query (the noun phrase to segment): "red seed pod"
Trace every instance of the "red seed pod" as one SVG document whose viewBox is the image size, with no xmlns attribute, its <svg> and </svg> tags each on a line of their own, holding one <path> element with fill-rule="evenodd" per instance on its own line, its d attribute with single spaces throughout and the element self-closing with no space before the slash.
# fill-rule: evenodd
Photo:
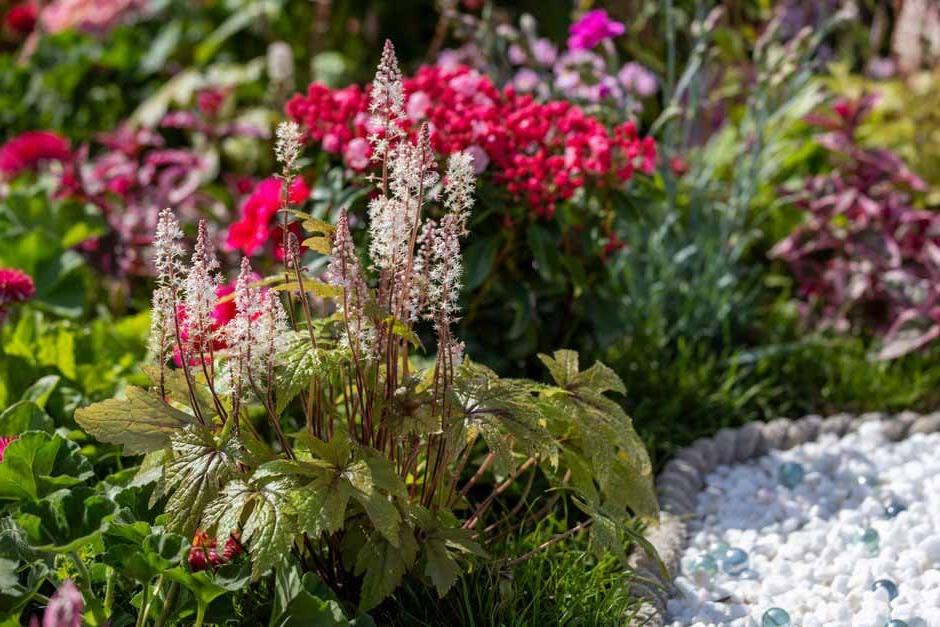
<svg viewBox="0 0 940 627">
<path fill-rule="evenodd" d="M 226 561 L 230 561 L 243 552 L 243 548 L 240 542 L 240 532 L 234 531 L 226 541 L 223 552 L 223 556 Z"/>
<path fill-rule="evenodd" d="M 194 546 L 190 550 L 187 560 L 190 567 L 191 571 L 196 572 L 202 571 L 206 569 L 208 564 L 207 556 L 205 550 L 202 548 Z"/>
</svg>

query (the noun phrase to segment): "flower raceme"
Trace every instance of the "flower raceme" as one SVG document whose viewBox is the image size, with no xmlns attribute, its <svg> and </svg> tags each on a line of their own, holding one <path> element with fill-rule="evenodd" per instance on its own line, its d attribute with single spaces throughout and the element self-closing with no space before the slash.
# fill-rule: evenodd
<svg viewBox="0 0 940 627">
<path fill-rule="evenodd" d="M 492 178 L 517 199 L 523 201 L 540 217 L 551 218 L 558 202 L 568 199 L 589 182 L 601 186 L 623 183 L 637 171 L 651 173 L 655 164 L 657 146 L 651 137 L 640 137 L 632 121 L 609 130 L 601 121 L 566 101 L 538 102 L 532 95 L 520 93 L 512 85 L 500 90 L 484 75 L 466 66 L 424 66 L 412 77 L 403 79 L 402 112 L 394 125 L 414 139 L 423 123 L 429 127 L 431 144 L 438 158 L 465 150 L 474 156 L 475 171 L 479 174 L 491 163 Z M 304 95 L 296 95 L 287 103 L 287 115 L 304 126 L 308 138 L 328 152 L 341 155 L 347 167 L 359 171 L 367 167 L 374 152 L 366 138 L 384 135 L 385 129 L 376 127 L 368 109 L 372 89 L 355 85 L 335 90 L 314 82 Z"/>
<path fill-rule="evenodd" d="M 171 210 L 161 212 L 154 237 L 157 279 L 153 302 L 151 349 L 158 366 L 150 371 L 152 389 L 128 388 L 125 399 L 112 399 L 77 410 L 75 420 L 95 436 L 139 453 L 163 451 L 166 462 L 160 484 L 167 531 L 195 536 L 188 561 L 193 570 L 213 569 L 245 545 L 255 580 L 289 561 L 316 574 L 344 600 L 366 612 L 392 594 L 409 573 L 432 583 L 442 597 L 456 583 L 463 561 L 486 553 L 481 546 L 536 523 L 573 491 L 590 518 L 557 537 L 557 542 L 591 525 L 599 529 L 597 550 L 626 554 L 617 531 L 631 514 L 657 515 L 649 460 L 621 407 L 604 393 L 623 390 L 622 382 L 601 363 L 581 372 L 575 353 L 564 350 L 544 359 L 556 385 L 505 379 L 463 357 L 463 345 L 453 334 L 461 276 L 460 241 L 466 236 L 475 180 L 473 157 L 462 150 L 450 155 L 441 176 L 428 126 L 415 133 L 375 132 L 366 137 L 374 162 L 374 197 L 369 209 L 371 245 L 361 261 L 344 211 L 334 225 L 306 214 L 302 227 L 326 241 L 310 248 L 329 257 L 326 274 L 312 277 L 293 234 L 287 235 L 284 269 L 258 285 L 244 256 L 234 290 L 234 315 L 220 329 L 214 317 L 221 278 L 215 275 L 210 241 L 202 225 L 189 263 L 183 263 L 182 233 Z M 367 107 L 373 129 L 391 129 L 405 115 L 392 47 L 387 45 L 379 70 L 379 85 Z M 293 131 L 278 131 L 282 181 L 293 178 Z M 411 358 L 422 346 L 415 330 L 421 324 L 433 329 L 437 351 L 426 360 Z M 557 497 L 527 500 L 530 488 L 546 484 L 559 489 Z M 530 487 L 506 492 L 524 474 Z M 219 556 L 218 547 L 232 537 L 238 542 Z M 168 364 L 175 349 L 181 354 L 177 370 Z M 280 211 L 288 210 L 287 194 L 281 195 Z M 114 420 L 114 415 L 140 417 L 132 421 Z M 176 315 L 181 305 L 187 310 L 184 322 Z"/>
</svg>

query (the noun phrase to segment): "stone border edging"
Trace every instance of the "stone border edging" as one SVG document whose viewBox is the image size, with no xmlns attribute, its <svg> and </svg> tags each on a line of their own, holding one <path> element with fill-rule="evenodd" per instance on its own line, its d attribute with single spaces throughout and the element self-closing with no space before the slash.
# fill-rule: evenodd
<svg viewBox="0 0 940 627">
<path fill-rule="evenodd" d="M 860 424 L 876 421 L 881 422 L 883 433 L 890 441 L 899 441 L 914 433 L 931 433 L 940 431 L 940 411 L 924 415 L 908 411 L 893 415 L 882 413 L 868 413 L 857 416 L 842 413 L 825 418 L 817 415 L 809 415 L 794 420 L 779 418 L 766 423 L 754 422 L 735 429 L 723 428 L 712 437 L 698 439 L 691 445 L 682 449 L 666 464 L 656 480 L 656 488 L 660 503 L 660 525 L 647 531 L 647 538 L 657 551 L 668 572 L 668 580 L 663 580 L 656 563 L 640 550 L 630 557 L 630 563 L 640 581 L 631 587 L 632 593 L 646 600 L 635 624 L 651 627 L 663 627 L 666 603 L 671 594 L 680 559 L 688 540 L 685 519 L 694 515 L 698 494 L 705 485 L 705 477 L 720 465 L 742 462 L 761 456 L 772 450 L 786 450 L 815 439 L 824 434 L 833 434 L 840 437 L 857 429 Z"/>
</svg>

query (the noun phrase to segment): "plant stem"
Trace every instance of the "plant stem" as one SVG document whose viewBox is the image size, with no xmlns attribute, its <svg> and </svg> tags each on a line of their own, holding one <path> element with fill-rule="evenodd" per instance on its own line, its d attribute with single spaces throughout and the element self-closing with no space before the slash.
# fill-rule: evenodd
<svg viewBox="0 0 940 627">
<path fill-rule="evenodd" d="M 149 595 L 150 586 L 149 582 L 143 586 L 140 609 L 135 623 L 135 627 L 143 627 L 146 623 L 146 618 L 149 602 Z"/>
<path fill-rule="evenodd" d="M 196 618 L 195 627 L 202 627 L 203 624 L 206 607 L 205 603 L 199 602 L 197 605 L 197 611 Z"/>
<path fill-rule="evenodd" d="M 106 621 L 106 616 L 100 603 L 95 597 L 91 588 L 91 573 L 78 554 L 74 552 L 68 554 L 79 572 L 79 587 L 85 600 L 86 605 L 92 612 L 96 625 L 104 625 Z"/>
<path fill-rule="evenodd" d="M 104 604 L 104 608 L 107 614 L 110 615 L 113 603 L 114 591 L 115 570 L 109 566 L 107 569 L 107 577 L 105 595 Z"/>
<path fill-rule="evenodd" d="M 175 603 L 176 597 L 180 586 L 175 582 L 172 582 L 168 591 L 162 609 L 153 627 L 163 627 L 167 620 Z"/>
<path fill-rule="evenodd" d="M 500 563 L 508 567 L 512 567 L 521 563 L 529 559 L 544 550 L 587 528 L 593 523 L 593 518 L 580 523 L 574 527 L 562 533 L 557 535 L 523 555 L 514 559 Z"/>
</svg>

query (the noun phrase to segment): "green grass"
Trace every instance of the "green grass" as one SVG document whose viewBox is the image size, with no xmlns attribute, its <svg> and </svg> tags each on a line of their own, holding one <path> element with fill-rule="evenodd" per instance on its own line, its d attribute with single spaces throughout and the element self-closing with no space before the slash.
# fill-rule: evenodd
<svg viewBox="0 0 940 627">
<path fill-rule="evenodd" d="M 811 338 L 750 349 L 739 349 L 730 353 L 716 351 L 705 344 L 680 341 L 671 351 L 632 350 L 619 353 L 612 364 L 625 381 L 628 391 L 625 404 L 657 464 L 661 464 L 673 452 L 699 437 L 712 435 L 720 428 L 779 417 L 796 417 L 810 413 L 825 415 L 841 412 L 896 411 L 934 411 L 940 408 L 940 347 L 889 362 L 872 360 L 866 342 L 856 338 Z"/>
<path fill-rule="evenodd" d="M 379 625 L 422 626 L 459 625 L 471 627 L 493 626 L 518 627 L 540 625 L 595 626 L 629 624 L 640 603 L 628 593 L 632 576 L 615 555 L 594 556 L 585 537 L 576 537 L 534 554 L 531 558 L 511 568 L 486 565 L 464 575 L 443 599 L 439 599 L 430 587 L 414 583 L 404 587 L 396 594 L 396 602 L 386 606 L 382 615 L 373 615 Z M 556 522 L 547 521 L 536 530 L 497 549 L 498 555 L 523 555 L 565 528 Z"/>
</svg>

